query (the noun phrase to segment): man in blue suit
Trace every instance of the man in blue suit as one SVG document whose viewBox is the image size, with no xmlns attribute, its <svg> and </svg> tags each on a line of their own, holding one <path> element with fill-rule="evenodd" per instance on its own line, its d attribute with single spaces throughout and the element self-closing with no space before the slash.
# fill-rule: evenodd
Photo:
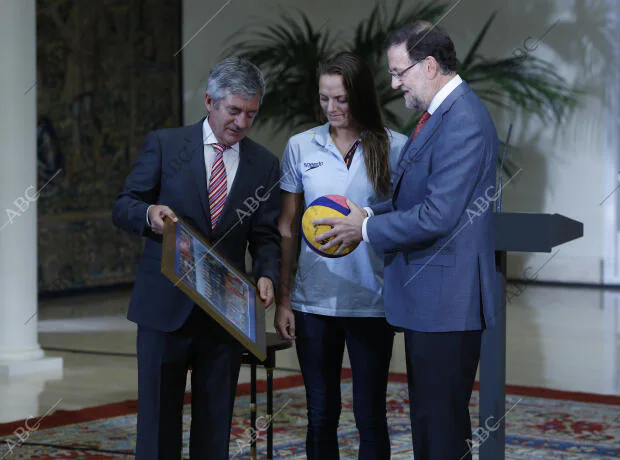
<svg viewBox="0 0 620 460">
<path fill-rule="evenodd" d="M 280 238 L 277 226 L 279 211 L 279 195 L 268 192 L 279 184 L 279 161 L 274 155 L 245 136 L 257 114 L 266 87 L 260 70 L 248 61 L 240 58 L 228 58 L 216 64 L 210 74 L 204 99 L 209 117 L 191 126 L 154 131 L 148 134 L 137 159 L 115 204 L 113 216 L 115 225 L 127 231 L 147 238 L 139 266 L 127 318 L 137 324 L 138 390 L 137 459 L 147 460 L 180 458 L 182 443 L 182 413 L 187 373 L 191 365 L 192 408 L 191 413 L 190 454 L 192 459 L 227 459 L 233 406 L 243 347 L 160 272 L 164 218 L 176 219 L 178 215 L 202 233 L 209 242 L 239 270 L 245 272 L 245 254 L 248 247 L 253 258 L 253 270 L 261 300 L 268 306 L 273 300 L 275 287 L 279 274 Z"/>
<path fill-rule="evenodd" d="M 456 74 L 457 62 L 453 42 L 443 31 L 426 22 L 416 22 L 393 32 L 388 41 L 388 58 L 393 88 L 403 90 L 407 108 L 424 111 L 421 120 L 404 148 L 393 174 L 394 191 L 392 200 L 364 211 L 352 202 L 350 215 L 342 219 L 322 219 L 314 222 L 332 225 L 333 229 L 317 237 L 317 241 L 334 236 L 322 249 L 341 244 L 340 250 L 363 239 L 385 255 L 385 304 L 387 319 L 394 326 L 404 331 L 407 360 L 414 455 L 416 460 L 462 460 L 471 457 L 468 442 L 472 435 L 468 408 L 480 355 L 482 329 L 494 326 L 494 296 L 495 274 L 492 203 L 495 197 L 496 170 L 498 143 L 495 127 L 484 105 L 467 84 Z"/>
</svg>

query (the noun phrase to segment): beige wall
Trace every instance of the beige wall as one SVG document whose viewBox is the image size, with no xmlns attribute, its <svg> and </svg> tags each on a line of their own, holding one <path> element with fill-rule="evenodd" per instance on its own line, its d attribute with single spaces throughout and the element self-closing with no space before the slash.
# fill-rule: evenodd
<svg viewBox="0 0 620 460">
<path fill-rule="evenodd" d="M 509 123 L 514 123 L 511 144 L 519 147 L 513 157 L 523 169 L 505 191 L 504 210 L 511 211 L 559 213 L 583 222 L 585 227 L 585 237 L 560 247 L 560 251 L 538 275 L 539 280 L 552 280 L 597 283 L 601 280 L 604 227 L 607 206 L 616 206 L 613 198 L 599 207 L 600 201 L 610 192 L 609 169 L 602 153 L 607 133 L 604 121 L 604 111 L 610 99 L 603 86 L 605 75 L 611 70 L 605 58 L 605 44 L 601 32 L 601 23 L 607 8 L 604 0 L 590 2 L 529 0 L 506 2 L 498 0 L 464 0 L 441 23 L 455 41 L 459 57 L 463 57 L 479 30 L 493 10 L 498 10 L 498 15 L 481 50 L 486 57 L 508 56 L 529 37 L 538 38 L 554 21 L 559 21 L 531 54 L 552 61 L 561 75 L 586 91 L 579 109 L 560 126 L 545 126 L 532 116 L 492 108 L 492 112 L 500 138 L 505 138 Z M 188 40 L 224 5 L 222 11 L 183 49 L 185 111 L 186 125 L 204 115 L 202 98 L 209 69 L 217 60 L 230 34 L 253 21 L 259 21 L 276 16 L 275 2 L 254 0 L 210 1 L 184 0 L 184 40 Z M 284 4 L 304 10 L 318 27 L 327 20 L 327 27 L 346 36 L 353 24 L 367 15 L 374 4 L 371 0 L 312 1 L 290 0 Z M 523 257 L 512 254 L 510 266 L 512 276 L 518 277 L 525 266 L 535 271 L 548 259 L 548 253 Z M 254 130 L 251 136 L 279 155 L 291 132 L 274 133 Z"/>
</svg>

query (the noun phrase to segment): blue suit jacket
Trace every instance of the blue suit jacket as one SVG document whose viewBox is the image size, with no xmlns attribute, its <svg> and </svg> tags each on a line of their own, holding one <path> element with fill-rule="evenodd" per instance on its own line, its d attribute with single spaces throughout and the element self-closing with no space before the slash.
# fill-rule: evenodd
<svg viewBox="0 0 620 460">
<path fill-rule="evenodd" d="M 253 259 L 254 278 L 269 277 L 276 287 L 279 276 L 280 252 L 280 237 L 277 227 L 279 212 L 279 160 L 263 147 L 247 138 L 240 141 L 240 159 L 238 169 L 224 208 L 216 227 L 212 231 L 209 205 L 201 121 L 191 126 L 154 131 L 147 135 L 139 155 L 114 206 L 113 218 L 115 225 L 129 232 L 147 237 L 131 298 L 128 319 L 151 329 L 162 331 L 174 331 L 184 324 L 195 303 L 161 273 L 161 237 L 153 233 L 146 224 L 146 212 L 149 204 L 168 205 L 176 214 L 202 233 L 209 242 L 219 241 L 216 249 L 241 271 L 245 273 L 245 253 L 248 246 Z M 271 189 L 269 196 L 254 212 L 246 203 L 265 197 Z"/>
<path fill-rule="evenodd" d="M 462 82 L 442 103 L 426 123 L 414 140 L 405 145 L 393 174 L 394 192 L 392 200 L 372 208 L 375 214 L 367 223 L 367 234 L 371 245 L 385 254 L 385 307 L 388 321 L 397 327 L 427 332 L 478 330 L 494 326 L 495 267 L 494 252 L 493 202 L 495 190 L 498 143 L 496 130 L 485 106 L 466 83 Z"/>
</svg>

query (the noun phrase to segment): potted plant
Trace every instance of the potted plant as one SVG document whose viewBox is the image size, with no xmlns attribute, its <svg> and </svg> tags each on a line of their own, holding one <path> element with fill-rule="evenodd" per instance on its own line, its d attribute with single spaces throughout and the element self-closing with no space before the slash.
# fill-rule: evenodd
<svg viewBox="0 0 620 460">
<path fill-rule="evenodd" d="M 316 72 L 320 61 L 339 51 L 352 51 L 364 58 L 373 71 L 384 119 L 389 126 L 405 134 L 410 134 L 420 114 L 404 120 L 390 109 L 390 104 L 403 97 L 401 93 L 392 89 L 385 56 L 384 43 L 390 31 L 418 19 L 436 23 L 448 12 L 451 4 L 430 2 L 420 3 L 404 10 L 404 0 L 399 0 L 391 13 L 382 5 L 376 5 L 365 19 L 358 23 L 350 40 L 340 40 L 324 25 L 317 29 L 301 10 L 294 15 L 282 9 L 279 20 L 255 25 L 237 32 L 230 37 L 231 46 L 222 54 L 244 56 L 261 68 L 269 85 L 256 124 L 276 130 L 298 131 L 321 122 L 321 113 L 317 95 L 318 89 Z M 492 12 L 463 59 L 459 59 L 459 73 L 472 87 L 483 101 L 496 106 L 518 108 L 534 114 L 544 122 L 559 122 L 565 113 L 576 105 L 576 94 L 556 72 L 551 64 L 528 53 L 521 53 L 502 58 L 484 58 L 478 51 L 492 24 L 496 14 Z M 504 166 L 509 172 L 515 167 L 509 163 Z"/>
</svg>

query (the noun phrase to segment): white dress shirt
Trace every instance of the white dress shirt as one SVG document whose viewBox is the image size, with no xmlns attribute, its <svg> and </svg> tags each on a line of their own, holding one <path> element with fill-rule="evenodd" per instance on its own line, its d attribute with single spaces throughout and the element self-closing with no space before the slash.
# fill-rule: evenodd
<svg viewBox="0 0 620 460">
<path fill-rule="evenodd" d="M 208 122 L 208 116 L 204 121 L 202 126 L 204 150 L 204 154 L 205 168 L 207 187 L 209 186 L 209 180 L 216 153 L 212 144 L 219 143 Z M 226 171 L 227 179 L 227 195 L 230 194 L 233 181 L 236 175 L 239 163 L 239 142 L 223 152 L 223 160 Z M 147 208 L 146 217 L 147 224 L 150 228 L 149 210 L 152 205 Z"/>
<path fill-rule="evenodd" d="M 463 81 L 461 77 L 457 74 L 447 83 L 441 88 L 431 101 L 426 111 L 432 116 L 433 114 L 441 104 Z M 364 242 L 370 243 L 367 233 L 367 220 L 375 214 L 370 207 L 365 207 L 366 212 L 368 213 L 368 217 L 365 218 L 362 225 L 362 234 Z"/>
</svg>

